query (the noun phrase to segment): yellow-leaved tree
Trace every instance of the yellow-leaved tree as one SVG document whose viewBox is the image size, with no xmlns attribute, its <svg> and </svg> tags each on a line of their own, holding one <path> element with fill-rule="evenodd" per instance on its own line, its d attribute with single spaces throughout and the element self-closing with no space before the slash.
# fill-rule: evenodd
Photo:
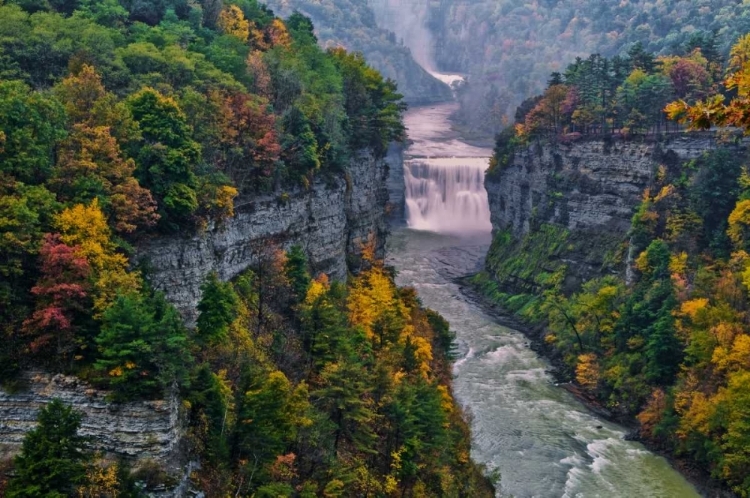
<svg viewBox="0 0 750 498">
<path fill-rule="evenodd" d="M 223 33 L 237 38 L 244 42 L 248 40 L 250 33 L 250 22 L 245 17 L 241 9 L 235 5 L 229 5 L 224 8 L 219 15 L 217 23 L 219 29 Z"/>
<path fill-rule="evenodd" d="M 61 236 L 61 241 L 71 247 L 77 246 L 79 252 L 88 262 L 94 272 L 94 310 L 100 315 L 115 299 L 118 293 L 136 292 L 141 286 L 140 275 L 136 272 L 128 272 L 128 260 L 117 248 L 111 238 L 111 232 L 104 214 L 100 208 L 96 198 L 89 205 L 77 204 L 62 211 L 55 219 L 55 225 Z"/>
<path fill-rule="evenodd" d="M 746 133 L 750 133 L 750 33 L 740 39 L 731 50 L 727 77 L 724 82 L 725 87 L 729 92 L 736 91 L 736 95 L 727 105 L 725 95 L 718 94 L 690 105 L 685 100 L 680 100 L 670 103 L 665 109 L 670 118 L 688 124 L 691 129 L 708 129 L 714 126 L 738 127 L 744 129 Z"/>
</svg>

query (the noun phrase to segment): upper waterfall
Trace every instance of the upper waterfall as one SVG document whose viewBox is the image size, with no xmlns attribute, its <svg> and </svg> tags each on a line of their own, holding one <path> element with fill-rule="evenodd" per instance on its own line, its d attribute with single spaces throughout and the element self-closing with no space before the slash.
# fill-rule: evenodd
<svg viewBox="0 0 750 498">
<path fill-rule="evenodd" d="M 491 231 L 490 213 L 487 193 L 484 186 L 484 178 L 492 151 L 486 148 L 472 146 L 458 139 L 450 128 L 449 117 L 456 108 L 456 104 L 446 104 L 427 108 L 416 108 L 406 113 L 405 122 L 411 141 L 406 153 L 403 172 L 405 192 L 406 217 L 409 228 L 444 233 L 462 234 Z"/>
<path fill-rule="evenodd" d="M 488 165 L 488 158 L 430 158 L 407 160 L 404 165 L 404 177 L 406 189 L 405 198 L 408 224 L 411 228 L 446 233 L 486 232 L 491 231 L 490 216 L 487 192 L 484 187 L 484 174 Z"/>
</svg>

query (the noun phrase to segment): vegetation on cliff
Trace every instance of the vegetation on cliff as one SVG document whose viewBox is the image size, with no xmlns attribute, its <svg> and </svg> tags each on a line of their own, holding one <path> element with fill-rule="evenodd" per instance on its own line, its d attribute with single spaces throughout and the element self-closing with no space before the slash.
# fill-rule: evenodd
<svg viewBox="0 0 750 498">
<path fill-rule="evenodd" d="M 661 55 L 675 54 L 688 55 L 691 50 L 685 48 L 705 40 L 714 40 L 719 53 L 724 56 L 741 35 L 750 31 L 750 13 L 745 3 L 732 0 L 635 0 L 624 2 L 617 0 L 576 0 L 521 2 L 510 0 L 475 0 L 471 1 L 441 0 L 428 3 L 428 25 L 436 40 L 437 66 L 444 70 L 468 74 L 470 83 L 462 96 L 462 110 L 457 116 L 464 124 L 490 135 L 498 132 L 503 125 L 503 116 L 512 117 L 513 109 L 525 99 L 544 90 L 548 74 L 556 71 L 560 72 L 578 57 L 584 58 L 595 52 L 605 57 L 623 56 L 639 42 L 644 50 Z"/>
<path fill-rule="evenodd" d="M 361 55 L 319 48 L 310 20 L 297 13 L 283 21 L 255 1 L 7 1 L 0 1 L 0 380 L 11 384 L 17 371 L 31 367 L 73 373 L 111 391 L 114 402 L 181 394 L 189 414 L 191 450 L 204 461 L 196 483 L 211 496 L 249 496 L 491 496 L 491 488 L 469 457 L 469 431 L 450 393 L 450 333 L 443 319 L 421 308 L 413 291 L 396 289 L 390 276 L 375 262 L 348 286 L 310 278 L 304 253 L 298 248 L 285 255 L 269 246 L 256 266 L 230 284 L 211 276 L 205 283 L 196 330 L 187 330 L 176 310 L 148 285 L 148 270 L 130 267 L 128 257 L 139 240 L 166 232 L 192 232 L 232 216 L 234 199 L 310 187 L 316 180 L 342 174 L 355 153 L 365 148 L 381 158 L 389 142 L 403 137 L 402 102 L 394 84 L 369 67 Z M 81 453 L 77 416 L 55 403 L 41 413 L 39 428 L 29 435 L 10 482 L 0 481 L 13 496 L 112 496 L 128 482 L 116 469 Z"/>
<path fill-rule="evenodd" d="M 253 0 L 236 3 L 206 2 L 117 3 L 104 1 L 30 2 L 0 2 L 0 221 L 3 235 L 0 239 L 0 359 L 3 381 L 30 364 L 76 373 L 109 384 L 156 393 L 179 377 L 187 334 L 175 312 L 157 293 L 151 292 L 141 271 L 129 267 L 128 257 L 137 241 L 165 232 L 194 231 L 232 216 L 235 197 L 279 192 L 283 188 L 307 188 L 318 178 L 341 173 L 359 149 L 383 155 L 389 141 L 403 137 L 402 104 L 394 84 L 369 67 L 361 56 L 338 49 L 325 52 L 318 47 L 310 21 L 297 13 L 284 22 Z M 128 356 L 136 365 L 123 370 L 112 365 Z"/>
<path fill-rule="evenodd" d="M 750 496 L 750 334 L 748 319 L 750 262 L 748 241 L 750 182 L 748 164 L 720 147 L 691 162 L 660 164 L 633 217 L 632 226 L 621 257 L 626 270 L 591 280 L 571 292 L 564 287 L 566 243 L 550 244 L 545 234 L 561 229 L 549 226 L 536 227 L 520 242 L 501 232 L 497 236 L 488 260 L 488 272 L 476 278 L 488 294 L 533 322 L 546 324 L 546 343 L 561 355 L 569 373 L 583 389 L 620 415 L 637 416 L 643 437 L 665 449 L 692 459 L 743 497 Z M 748 85 L 747 37 L 732 49 L 730 69 L 723 91 L 736 91 L 734 98 L 726 105 L 723 96 L 707 97 L 693 106 L 684 101 L 669 106 L 671 112 L 692 121 L 693 126 L 702 128 L 714 123 L 748 127 L 746 118 Z M 533 252 L 522 248 L 544 242 L 544 248 Z"/>
<path fill-rule="evenodd" d="M 527 99 L 516 109 L 514 125 L 507 127 L 497 135 L 490 173 L 495 174 L 511 162 L 516 149 L 527 145 L 530 141 L 543 140 L 569 143 L 586 136 L 629 136 L 679 131 L 678 125 L 670 120 L 692 104 L 697 104 L 710 95 L 717 95 L 710 102 L 720 102 L 733 91 L 732 87 L 721 88 L 725 62 L 712 39 L 691 42 L 684 56 L 669 55 L 657 56 L 644 50 L 641 45 L 636 45 L 623 57 L 606 58 L 596 54 L 584 59 L 578 58 L 562 73 L 552 73 L 543 94 Z M 679 99 L 679 103 L 666 108 L 674 99 Z"/>
</svg>

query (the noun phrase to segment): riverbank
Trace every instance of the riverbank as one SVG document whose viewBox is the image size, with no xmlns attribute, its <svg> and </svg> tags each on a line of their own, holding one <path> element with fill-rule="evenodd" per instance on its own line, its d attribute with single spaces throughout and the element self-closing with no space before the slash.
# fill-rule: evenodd
<svg viewBox="0 0 750 498">
<path fill-rule="evenodd" d="M 584 391 L 575 381 L 568 372 L 559 351 L 544 341 L 545 326 L 531 324 L 520 319 L 487 298 L 471 281 L 473 276 L 456 277 L 455 282 L 464 296 L 501 325 L 514 329 L 523 334 L 529 341 L 529 347 L 549 363 L 548 373 L 555 379 L 558 386 L 569 392 L 594 414 L 606 420 L 623 426 L 628 430 L 627 439 L 640 442 L 650 451 L 664 458 L 691 483 L 704 498 L 737 498 L 737 495 L 712 478 L 708 472 L 696 466 L 692 460 L 682 458 L 670 451 L 640 436 L 638 421 L 633 417 L 615 413 L 605 407 L 596 399 Z"/>
</svg>

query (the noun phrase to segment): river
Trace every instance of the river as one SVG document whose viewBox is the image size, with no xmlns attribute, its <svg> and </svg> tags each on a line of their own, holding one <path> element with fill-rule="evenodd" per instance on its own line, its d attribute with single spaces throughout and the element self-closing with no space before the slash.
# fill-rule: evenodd
<svg viewBox="0 0 750 498">
<path fill-rule="evenodd" d="M 698 493 L 664 458 L 654 455 L 638 443 L 625 440 L 626 430 L 595 415 L 564 389 L 556 386 L 547 371 L 549 364 L 528 347 L 528 341 L 521 333 L 498 324 L 477 305 L 462 294 L 454 279 L 478 271 L 491 241 L 486 192 L 481 184 L 477 184 L 477 169 L 483 175 L 491 151 L 466 144 L 450 131 L 449 116 L 455 104 L 418 108 L 407 112 L 406 123 L 412 143 L 407 152 L 404 170 L 409 228 L 396 228 L 389 242 L 388 263 L 398 270 L 398 285 L 415 287 L 425 305 L 441 313 L 450 323 L 457 336 L 459 358 L 454 367 L 454 391 L 459 402 L 471 415 L 474 459 L 502 473 L 498 497 L 698 497 Z"/>
</svg>

